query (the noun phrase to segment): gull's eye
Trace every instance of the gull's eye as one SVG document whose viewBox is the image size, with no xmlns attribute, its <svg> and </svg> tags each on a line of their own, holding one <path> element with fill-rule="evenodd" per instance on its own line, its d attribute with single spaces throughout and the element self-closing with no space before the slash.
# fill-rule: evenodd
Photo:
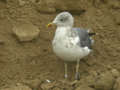
<svg viewBox="0 0 120 90">
<path fill-rule="evenodd" d="M 64 21 L 64 19 L 60 19 L 60 21 Z"/>
</svg>

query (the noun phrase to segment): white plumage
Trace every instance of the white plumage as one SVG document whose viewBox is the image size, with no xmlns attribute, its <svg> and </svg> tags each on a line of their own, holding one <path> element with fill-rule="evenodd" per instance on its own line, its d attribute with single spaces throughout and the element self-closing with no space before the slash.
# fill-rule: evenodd
<svg viewBox="0 0 120 90">
<path fill-rule="evenodd" d="M 53 50 L 57 56 L 61 58 L 62 60 L 67 61 L 77 61 L 77 60 L 82 58 L 90 53 L 90 49 L 87 47 L 81 47 L 77 44 L 81 41 L 80 40 L 79 36 L 71 37 L 70 38 L 67 34 L 69 33 L 70 29 L 71 28 L 65 27 L 60 28 L 62 27 L 58 27 L 56 30 L 55 36 L 52 43 L 53 45 Z"/>
</svg>

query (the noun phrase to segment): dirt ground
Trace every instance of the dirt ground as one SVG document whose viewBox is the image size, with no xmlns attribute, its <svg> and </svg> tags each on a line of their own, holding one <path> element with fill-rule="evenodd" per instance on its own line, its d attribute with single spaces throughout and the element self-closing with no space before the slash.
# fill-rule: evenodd
<svg viewBox="0 0 120 90">
<path fill-rule="evenodd" d="M 91 32 L 95 32 L 98 34 L 94 37 L 95 41 L 93 48 L 93 52 L 88 56 L 81 60 L 80 65 L 80 71 L 81 77 L 80 81 L 74 82 L 75 66 L 76 63 L 70 63 L 68 72 L 69 76 L 68 80 L 64 80 L 64 65 L 63 61 L 56 57 L 52 50 L 51 43 L 55 32 L 55 28 L 46 28 L 46 24 L 52 21 L 59 12 L 49 13 L 43 13 L 37 10 L 35 6 L 32 2 L 23 5 L 19 5 L 16 1 L 18 0 L 0 0 L 0 89 L 7 88 L 16 85 L 20 84 L 25 85 L 29 87 L 33 90 L 120 90 L 119 86 L 115 87 L 116 80 L 120 77 L 119 73 L 120 71 L 120 1 L 118 0 L 113 1 L 118 4 L 111 2 L 112 0 L 95 0 L 97 1 L 101 1 L 100 3 L 96 3 L 92 5 L 82 13 L 75 13 L 70 11 L 73 15 L 75 19 L 75 26 L 91 30 Z M 13 34 L 12 29 L 14 24 L 20 20 L 28 21 L 39 28 L 40 34 L 38 38 L 32 41 L 28 42 L 19 42 L 17 38 Z M 32 0 L 36 3 L 40 0 Z M 79 12 L 81 11 L 76 11 Z"/>
</svg>

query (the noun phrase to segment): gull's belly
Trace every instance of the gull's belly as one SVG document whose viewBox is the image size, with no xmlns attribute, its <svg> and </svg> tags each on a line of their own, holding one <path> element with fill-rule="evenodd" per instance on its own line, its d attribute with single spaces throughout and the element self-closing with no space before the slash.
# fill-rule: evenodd
<svg viewBox="0 0 120 90">
<path fill-rule="evenodd" d="M 68 34 L 73 32 L 70 32 L 70 29 L 66 27 L 67 28 L 57 28 L 54 39 L 52 43 L 54 53 L 60 58 L 63 60 L 68 61 L 75 61 L 84 57 L 85 56 L 86 56 L 90 53 L 90 49 L 87 48 L 89 47 L 83 47 L 85 48 L 79 47 L 81 46 L 77 44 L 80 43 L 80 39 L 78 35 L 74 36 L 76 35 L 72 36 L 68 36 L 70 35 Z"/>
<path fill-rule="evenodd" d="M 64 43 L 54 42 L 53 49 L 54 52 L 57 56 L 63 60 L 68 61 L 75 61 L 79 59 L 83 58 L 83 57 L 88 55 L 90 51 L 88 48 L 82 48 L 77 45 L 74 45 L 68 42 L 63 41 L 65 42 Z"/>
</svg>

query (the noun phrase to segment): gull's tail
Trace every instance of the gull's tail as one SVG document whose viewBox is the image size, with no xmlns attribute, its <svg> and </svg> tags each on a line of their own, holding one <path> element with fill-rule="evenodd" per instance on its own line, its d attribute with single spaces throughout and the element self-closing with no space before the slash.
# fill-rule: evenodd
<svg viewBox="0 0 120 90">
<path fill-rule="evenodd" d="M 90 37 L 96 35 L 96 33 L 88 33 Z"/>
</svg>

